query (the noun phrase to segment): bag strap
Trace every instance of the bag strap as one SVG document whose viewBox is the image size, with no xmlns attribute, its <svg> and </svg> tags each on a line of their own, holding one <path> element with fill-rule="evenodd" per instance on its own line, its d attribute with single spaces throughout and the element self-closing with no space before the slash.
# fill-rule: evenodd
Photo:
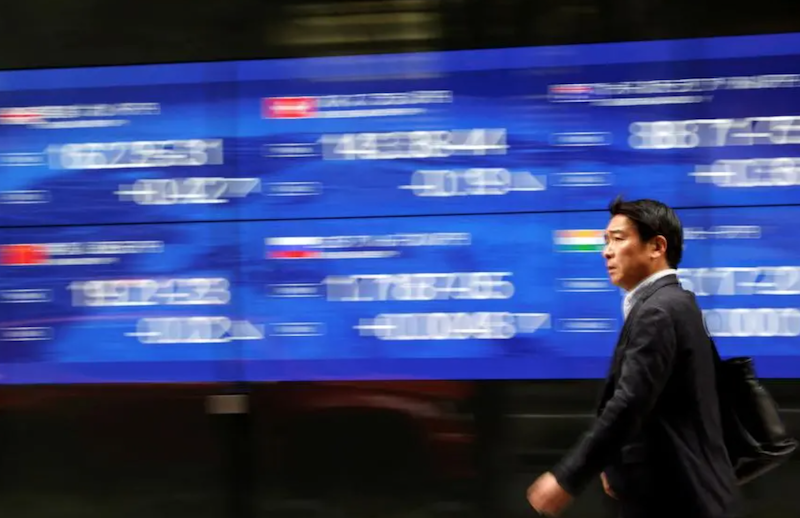
<svg viewBox="0 0 800 518">
<path fill-rule="evenodd" d="M 714 356 L 715 365 L 720 365 L 724 362 L 723 361 L 720 355 L 716 346 L 715 342 L 709 333 L 708 336 Z"/>
<path fill-rule="evenodd" d="M 699 305 L 696 294 L 690 291 L 696 306 L 701 313 L 701 318 L 703 318 L 703 326 L 706 334 L 710 343 L 712 351 L 714 358 L 715 365 L 717 366 L 722 365 L 723 361 L 720 355 L 717 347 L 714 340 L 708 330 L 705 324 L 704 318 L 702 316 L 702 310 Z"/>
</svg>

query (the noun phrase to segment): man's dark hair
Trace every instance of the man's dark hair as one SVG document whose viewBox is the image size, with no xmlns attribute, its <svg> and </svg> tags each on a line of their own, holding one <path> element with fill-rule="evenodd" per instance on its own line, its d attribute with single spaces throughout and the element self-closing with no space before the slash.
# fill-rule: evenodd
<svg viewBox="0 0 800 518">
<path fill-rule="evenodd" d="M 624 201 L 619 195 L 609 206 L 610 213 L 614 216 L 623 215 L 629 218 L 634 224 L 641 240 L 644 243 L 659 235 L 663 236 L 667 243 L 667 261 L 670 268 L 677 268 L 682 258 L 683 246 L 683 231 L 681 222 L 674 210 L 662 203 L 651 199 L 643 199 L 632 201 Z"/>
</svg>

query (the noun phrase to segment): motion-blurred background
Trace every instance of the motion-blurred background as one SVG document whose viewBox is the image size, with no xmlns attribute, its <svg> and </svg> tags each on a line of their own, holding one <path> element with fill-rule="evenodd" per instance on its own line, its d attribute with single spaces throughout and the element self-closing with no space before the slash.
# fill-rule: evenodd
<svg viewBox="0 0 800 518">
<path fill-rule="evenodd" d="M 615 194 L 659 198 L 678 208 L 687 231 L 681 280 L 698 294 L 724 353 L 753 355 L 793 432 L 800 435 L 800 305 L 800 248 L 794 235 L 800 204 L 800 3 L 774 0 L 740 3 L 700 0 L 271 0 L 187 1 L 4 0 L 0 16 L 0 515 L 19 518 L 393 517 L 530 516 L 523 491 L 559 458 L 591 421 L 598 385 L 619 326 L 620 294 L 606 282 L 596 232 L 606 224 L 605 206 Z M 754 517 L 795 518 L 800 511 L 797 464 L 792 462 L 745 489 Z M 567 516 L 610 517 L 615 513 L 597 482 Z"/>
</svg>

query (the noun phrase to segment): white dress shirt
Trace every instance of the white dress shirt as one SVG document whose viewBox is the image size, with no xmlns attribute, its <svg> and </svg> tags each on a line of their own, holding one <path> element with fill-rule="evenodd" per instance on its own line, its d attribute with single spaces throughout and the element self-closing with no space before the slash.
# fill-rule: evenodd
<svg viewBox="0 0 800 518">
<path fill-rule="evenodd" d="M 642 281 L 629 292 L 625 295 L 623 302 L 623 315 L 626 320 L 630 311 L 635 304 L 637 298 L 637 294 L 640 294 L 643 288 L 668 275 L 677 274 L 677 270 L 673 269 L 667 269 L 656 272 Z"/>
</svg>

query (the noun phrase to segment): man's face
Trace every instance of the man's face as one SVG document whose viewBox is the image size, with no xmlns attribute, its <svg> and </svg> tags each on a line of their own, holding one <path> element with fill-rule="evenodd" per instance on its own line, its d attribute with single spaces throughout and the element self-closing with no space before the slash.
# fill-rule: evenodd
<svg viewBox="0 0 800 518">
<path fill-rule="evenodd" d="M 605 232 L 606 245 L 603 252 L 609 276 L 613 284 L 628 291 L 632 289 L 650 274 L 651 261 L 649 245 L 641 241 L 634 223 L 627 216 L 617 215 L 610 220 Z"/>
</svg>

